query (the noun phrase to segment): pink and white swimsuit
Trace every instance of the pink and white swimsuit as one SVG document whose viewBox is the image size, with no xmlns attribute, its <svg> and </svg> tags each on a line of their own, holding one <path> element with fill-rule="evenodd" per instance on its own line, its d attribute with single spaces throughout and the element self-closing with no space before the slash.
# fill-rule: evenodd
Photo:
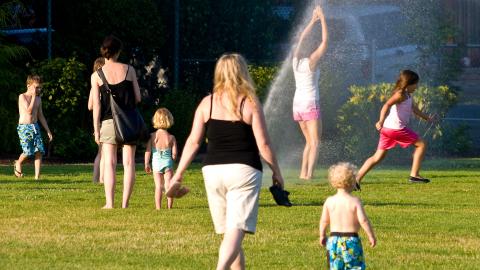
<svg viewBox="0 0 480 270">
<path fill-rule="evenodd" d="M 296 86 L 293 102 L 293 117 L 295 121 L 302 121 L 315 120 L 320 118 L 320 108 L 318 83 L 320 74 L 319 70 L 313 71 L 310 70 L 309 62 L 309 58 L 303 58 L 299 60 L 295 57 L 292 62 L 292 63 Z"/>
<path fill-rule="evenodd" d="M 415 143 L 420 137 L 413 131 L 407 127 L 410 118 L 413 111 L 412 107 L 413 103 L 412 98 L 409 94 L 408 97 L 405 101 L 395 104 L 391 106 L 390 111 L 387 117 L 384 122 L 382 129 L 380 131 L 380 136 L 379 143 L 377 149 L 387 150 L 393 148 L 398 144 L 403 148 L 405 148 Z"/>
</svg>

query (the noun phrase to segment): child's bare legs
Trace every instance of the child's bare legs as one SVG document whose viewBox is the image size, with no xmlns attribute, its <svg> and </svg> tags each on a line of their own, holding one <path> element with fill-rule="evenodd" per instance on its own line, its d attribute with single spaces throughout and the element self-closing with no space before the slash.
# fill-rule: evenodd
<svg viewBox="0 0 480 270">
<path fill-rule="evenodd" d="M 173 171 L 169 169 L 170 170 L 166 170 L 164 175 L 165 183 L 165 187 L 170 187 L 171 183 L 171 181 L 170 181 L 173 175 Z M 167 197 L 167 208 L 170 209 L 173 207 L 173 198 L 171 197 Z"/>
<path fill-rule="evenodd" d="M 93 183 L 98 183 L 100 179 L 100 172 L 101 154 L 101 146 L 100 144 L 98 149 L 97 154 L 94 161 L 93 172 L 93 180 L 92 178 Z"/>
<path fill-rule="evenodd" d="M 135 155 L 136 145 L 124 145 L 122 150 L 124 171 L 124 176 L 123 195 L 122 208 L 128 208 L 129 201 L 133 188 L 135 181 Z"/>
<path fill-rule="evenodd" d="M 42 160 L 42 153 L 40 152 L 36 152 L 35 155 L 34 163 L 35 171 L 35 180 L 39 180 L 40 176 L 40 171 Z"/>
<path fill-rule="evenodd" d="M 381 161 L 385 157 L 388 150 L 377 149 L 377 150 L 374 155 L 367 159 L 362 166 L 358 172 L 356 178 L 356 180 L 359 184 L 363 178 L 369 171 L 371 169 Z"/>
<path fill-rule="evenodd" d="M 217 270 L 238 269 L 245 269 L 245 261 L 243 253 L 242 243 L 245 233 L 243 230 L 237 229 L 232 230 L 228 231 L 224 234 L 224 237 L 220 247 L 219 253 L 219 257 L 217 266 Z"/>
<path fill-rule="evenodd" d="M 27 156 L 22 153 L 22 155 L 21 153 L 18 159 L 15 163 L 15 169 L 18 173 L 22 173 L 23 172 L 22 169 L 22 163 L 29 158 L 27 157 L 29 156 Z"/>
<path fill-rule="evenodd" d="M 117 145 L 111 144 L 103 143 L 102 150 L 103 154 L 102 158 L 104 159 L 104 187 L 105 191 L 106 203 L 103 209 L 109 209 L 114 207 L 114 194 L 116 179 L 116 174 L 117 152 Z"/>
<path fill-rule="evenodd" d="M 157 210 L 161 209 L 161 205 L 163 192 L 164 184 L 164 178 L 161 172 L 153 172 L 155 187 L 155 205 Z"/>
<path fill-rule="evenodd" d="M 302 159 L 302 163 L 300 177 L 302 179 L 312 179 L 318 155 L 318 151 L 320 144 L 320 135 L 322 131 L 322 127 L 319 120 L 310 120 L 308 121 L 300 121 L 299 124 L 306 141 L 306 144 L 303 152 Z"/>
<path fill-rule="evenodd" d="M 421 138 L 414 143 L 415 149 L 413 155 L 413 159 L 411 171 L 410 176 L 421 178 L 419 174 L 420 168 L 422 163 L 426 148 L 426 143 Z"/>
</svg>

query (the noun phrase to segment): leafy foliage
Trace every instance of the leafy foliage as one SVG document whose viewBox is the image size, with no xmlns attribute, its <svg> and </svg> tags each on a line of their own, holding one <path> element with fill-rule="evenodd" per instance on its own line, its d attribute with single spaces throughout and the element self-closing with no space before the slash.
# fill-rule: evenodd
<svg viewBox="0 0 480 270">
<path fill-rule="evenodd" d="M 280 67 L 273 65 L 249 65 L 249 71 L 252 78 L 256 86 L 256 93 L 261 101 L 265 100 L 268 93 L 268 90 L 276 75 Z"/>
<path fill-rule="evenodd" d="M 174 89 L 169 91 L 164 97 L 161 102 L 161 106 L 169 109 L 172 114 L 174 118 L 174 124 L 169 131 L 176 137 L 177 143 L 181 150 L 190 132 L 192 125 L 194 116 L 198 102 L 200 97 L 197 94 L 190 90 L 178 89 Z M 145 118 L 150 120 L 151 118 Z M 153 112 L 151 116 L 153 117 Z"/>
<path fill-rule="evenodd" d="M 46 60 L 39 63 L 32 69 L 33 73 L 39 74 L 43 79 L 42 101 L 44 114 L 54 135 L 53 147 L 53 151 L 56 156 L 73 159 L 83 157 L 89 153 L 94 153 L 95 151 L 90 129 L 86 128 L 87 124 L 87 108 L 86 103 L 88 98 L 87 85 L 85 78 L 85 65 L 77 61 L 75 57 L 69 59 L 57 58 L 50 61 Z"/>
<path fill-rule="evenodd" d="M 16 129 L 16 125 L 18 120 L 17 103 L 18 93 L 22 92 L 25 88 L 24 82 L 25 78 L 23 71 L 18 66 L 16 62 L 22 59 L 28 55 L 28 50 L 23 47 L 14 44 L 8 41 L 1 31 L 0 33 L 0 96 L 3 98 L 0 98 L 0 130 L 2 130 L 2 139 L 0 142 L 0 149 L 5 152 L 12 152 L 18 148 L 18 141 Z M 13 5 L 19 4 L 19 1 L 10 1 L 0 4 L 0 28 L 6 27 L 11 18 L 10 9 Z"/>
<path fill-rule="evenodd" d="M 375 128 L 375 124 L 378 120 L 378 116 L 382 106 L 391 95 L 394 84 L 381 83 L 364 87 L 360 86 L 350 86 L 351 98 L 342 106 L 339 112 L 337 125 L 342 139 L 345 144 L 345 153 L 348 158 L 363 158 L 370 154 L 376 149 L 376 145 L 378 141 L 378 132 Z M 430 87 L 422 84 L 416 91 L 414 95 L 414 101 L 420 110 L 430 115 L 435 115 L 440 119 L 445 116 L 448 110 L 456 102 L 456 95 L 448 86 Z M 412 121 L 411 128 L 416 131 L 419 135 L 428 141 L 435 141 L 443 136 L 444 126 L 442 122 L 431 124 L 424 121 Z"/>
</svg>

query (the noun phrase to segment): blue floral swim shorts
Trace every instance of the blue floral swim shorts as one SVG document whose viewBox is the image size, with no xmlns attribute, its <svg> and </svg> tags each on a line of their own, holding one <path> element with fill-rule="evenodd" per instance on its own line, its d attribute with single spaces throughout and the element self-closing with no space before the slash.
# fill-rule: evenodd
<svg viewBox="0 0 480 270">
<path fill-rule="evenodd" d="M 329 264 L 330 269 L 352 269 L 361 270 L 365 269 L 365 262 L 362 245 L 360 239 L 356 233 L 332 233 L 328 239 L 326 247 L 327 248 Z"/>
<path fill-rule="evenodd" d="M 40 152 L 45 155 L 44 145 L 43 144 L 39 126 L 37 122 L 33 124 L 18 124 L 17 131 L 19 136 L 20 142 L 23 152 L 23 154 L 29 157 L 34 155 L 36 152 Z"/>
</svg>

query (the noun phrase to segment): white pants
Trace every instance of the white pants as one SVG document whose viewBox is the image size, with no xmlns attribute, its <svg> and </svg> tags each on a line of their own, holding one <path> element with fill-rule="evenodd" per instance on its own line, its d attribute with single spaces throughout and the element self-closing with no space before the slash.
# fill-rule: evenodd
<svg viewBox="0 0 480 270">
<path fill-rule="evenodd" d="M 222 234 L 231 229 L 240 229 L 248 233 L 254 233 L 256 229 L 258 211 L 259 195 L 262 182 L 262 172 L 250 166 L 242 164 L 223 164 L 219 165 L 212 165 L 204 166 L 202 169 L 209 206 L 216 233 Z"/>
</svg>

